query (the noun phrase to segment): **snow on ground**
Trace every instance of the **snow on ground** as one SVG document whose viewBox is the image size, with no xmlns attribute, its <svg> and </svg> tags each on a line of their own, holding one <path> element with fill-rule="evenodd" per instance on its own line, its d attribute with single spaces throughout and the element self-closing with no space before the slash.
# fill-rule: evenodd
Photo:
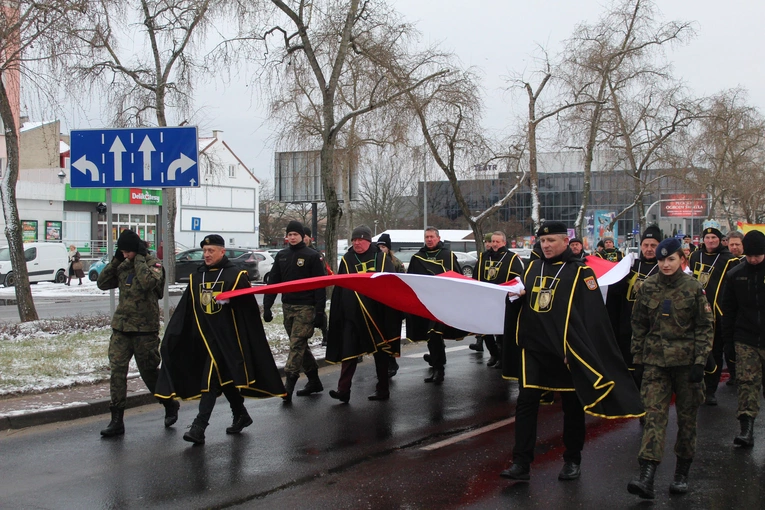
<svg viewBox="0 0 765 510">
<path fill-rule="evenodd" d="M 33 297 L 49 298 L 64 297 L 93 296 L 109 296 L 109 291 L 99 290 L 95 282 L 84 278 L 82 285 L 78 285 L 78 280 L 73 279 L 71 285 L 57 284 L 50 282 L 40 282 L 31 286 Z M 15 289 L 12 287 L 0 287 L 0 298 L 11 299 L 15 298 Z M 182 292 L 185 288 L 187 284 L 174 284 L 169 286 L 171 292 Z M 115 289 L 115 294 L 119 295 L 119 291 Z"/>
</svg>

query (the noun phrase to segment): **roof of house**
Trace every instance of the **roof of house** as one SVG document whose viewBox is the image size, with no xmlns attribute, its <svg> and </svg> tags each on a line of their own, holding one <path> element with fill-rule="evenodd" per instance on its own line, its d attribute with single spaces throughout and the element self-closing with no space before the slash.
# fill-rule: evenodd
<svg viewBox="0 0 765 510">
<path fill-rule="evenodd" d="M 200 153 L 206 152 L 209 149 L 217 142 L 221 142 L 225 148 L 229 151 L 248 173 L 256 182 L 260 183 L 259 179 L 252 173 L 248 167 L 236 154 L 225 141 L 219 139 L 215 137 L 199 137 L 199 147 Z"/>
</svg>

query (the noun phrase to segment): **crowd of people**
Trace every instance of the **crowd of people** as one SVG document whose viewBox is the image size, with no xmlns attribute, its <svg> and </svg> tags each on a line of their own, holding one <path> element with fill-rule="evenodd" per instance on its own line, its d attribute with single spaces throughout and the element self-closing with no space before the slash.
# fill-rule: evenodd
<svg viewBox="0 0 765 510">
<path fill-rule="evenodd" d="M 566 481 L 580 478 L 586 414 L 604 418 L 639 418 L 643 426 L 638 461 L 640 475 L 628 483 L 629 492 L 650 500 L 655 497 L 654 474 L 663 457 L 670 402 L 674 398 L 678 424 L 675 476 L 668 490 L 675 495 L 687 493 L 689 472 L 696 452 L 696 416 L 700 405 L 717 406 L 716 392 L 723 366 L 727 365 L 731 384 L 737 384 L 740 431 L 733 443 L 742 448 L 753 447 L 753 424 L 758 413 L 765 360 L 765 329 L 761 313 L 765 297 L 765 235 L 758 231 L 723 235 L 718 226 L 707 225 L 698 249 L 688 239 L 666 238 L 656 225 L 647 227 L 640 238 L 640 250 L 625 277 L 602 292 L 593 269 L 588 266 L 581 238 L 570 238 L 566 224 L 545 221 L 536 233 L 538 244 L 526 262 L 508 248 L 505 233 L 497 231 L 487 235 L 472 278 L 497 285 L 520 279 L 523 290 L 508 292 L 503 335 L 477 335 L 471 350 L 489 350 L 487 366 L 501 369 L 503 378 L 519 380 L 512 464 L 499 475 L 515 481 L 529 481 L 535 450 L 538 408 L 559 393 L 563 414 L 563 465 L 557 478 Z M 200 242 L 205 263 L 193 274 L 159 344 L 159 300 L 162 296 L 165 269 L 133 231 L 122 231 L 114 257 L 98 278 L 99 289 L 120 288 L 119 303 L 113 319 L 109 353 L 111 373 L 111 421 L 101 433 L 104 437 L 123 435 L 128 362 L 134 355 L 144 383 L 165 407 L 165 428 L 178 421 L 178 399 L 199 399 L 199 411 L 183 440 L 204 445 L 206 429 L 218 395 L 226 396 L 234 419 L 225 433 L 236 434 L 253 423 L 244 405 L 244 397 L 281 397 L 288 406 L 294 395 L 307 396 L 324 390 L 309 343 L 315 328 L 322 328 L 328 362 L 341 364 L 340 379 L 329 396 L 346 405 L 350 400 L 354 373 L 362 356 L 372 356 L 378 381 L 371 402 L 390 399 L 389 378 L 396 375 L 401 348 L 401 323 L 405 321 L 408 340 L 427 342 L 428 384 L 443 384 L 446 377 L 446 339 L 461 339 L 471 334 L 430 319 L 402 313 L 357 292 L 335 286 L 327 318 L 325 288 L 282 293 L 283 322 L 290 344 L 283 383 L 270 350 L 254 296 L 244 296 L 220 303 L 215 299 L 220 293 L 251 286 L 247 274 L 227 259 L 223 237 L 211 233 Z M 332 271 L 319 251 L 310 245 L 310 234 L 298 221 L 289 221 L 284 233 L 288 246 L 276 255 L 268 285 L 322 276 Z M 363 225 L 353 229 L 350 249 L 342 256 L 336 273 L 405 272 L 386 233 L 374 242 L 371 230 Z M 425 228 L 423 247 L 411 257 L 407 273 L 432 276 L 460 269 L 458 261 L 434 227 Z M 623 260 L 612 239 L 606 239 L 597 255 L 612 262 Z M 264 297 L 262 321 L 271 322 L 276 293 Z M 302 370 L 308 383 L 295 391 Z"/>
</svg>

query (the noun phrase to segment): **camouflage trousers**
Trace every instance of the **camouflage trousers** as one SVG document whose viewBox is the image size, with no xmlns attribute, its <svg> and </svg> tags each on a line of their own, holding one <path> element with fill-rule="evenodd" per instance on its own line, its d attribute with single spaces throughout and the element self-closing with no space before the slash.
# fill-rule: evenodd
<svg viewBox="0 0 765 510">
<path fill-rule="evenodd" d="M 671 398 L 674 392 L 678 429 L 674 451 L 677 457 L 684 459 L 693 459 L 695 454 L 697 431 L 697 410 L 705 398 L 704 383 L 692 383 L 688 381 L 692 366 L 660 367 L 645 364 L 642 381 L 641 395 L 646 414 L 640 450 L 638 455 L 640 459 L 652 460 L 658 462 L 662 461 Z"/>
<path fill-rule="evenodd" d="M 737 367 L 736 374 L 736 378 L 738 398 L 738 416 L 746 415 L 755 418 L 759 412 L 760 404 L 760 392 L 762 387 L 763 375 L 762 363 L 765 362 L 765 349 L 757 348 L 746 344 L 735 342 L 736 363 Z"/>
<path fill-rule="evenodd" d="M 130 359 L 134 356 L 142 379 L 151 393 L 154 393 L 157 380 L 160 361 L 159 345 L 160 341 L 157 333 L 127 333 L 113 329 L 110 341 L 108 353 L 111 374 L 110 379 L 110 388 L 111 406 L 121 409 L 125 409 L 127 394 L 127 378 Z"/>
<path fill-rule="evenodd" d="M 318 369 L 318 365 L 308 345 L 308 340 L 313 336 L 314 330 L 315 307 L 310 305 L 299 305 L 283 304 L 284 326 L 289 337 L 290 349 L 287 361 L 285 365 L 285 373 L 297 376 L 302 368 L 305 373 Z"/>
</svg>

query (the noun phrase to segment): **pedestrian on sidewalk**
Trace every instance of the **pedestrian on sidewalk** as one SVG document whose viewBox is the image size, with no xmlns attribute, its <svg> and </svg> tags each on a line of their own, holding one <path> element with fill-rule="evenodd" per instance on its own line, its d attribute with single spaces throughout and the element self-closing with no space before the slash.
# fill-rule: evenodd
<svg viewBox="0 0 765 510">
<path fill-rule="evenodd" d="M 253 296 L 240 297 L 229 303 L 218 303 L 215 298 L 220 293 L 251 286 L 247 271 L 239 268 L 226 257 L 225 242 L 219 234 L 206 235 L 200 244 L 203 252 L 204 264 L 189 276 L 189 284 L 167 326 L 161 348 L 162 364 L 155 396 L 173 403 L 175 398 L 200 399 L 198 415 L 182 438 L 197 445 L 205 443 L 205 431 L 218 396 L 222 393 L 228 401 L 233 415 L 232 425 L 226 429 L 226 434 L 238 434 L 253 422 L 244 405 L 244 396 L 255 398 L 282 397 L 285 391 L 264 332 L 257 303 Z"/>
<path fill-rule="evenodd" d="M 646 411 L 645 421 L 638 458 L 640 469 L 640 477 L 629 482 L 628 491 L 645 499 L 655 498 L 654 483 L 655 472 L 663 456 L 670 403 L 674 394 L 678 426 L 678 432 L 674 450 L 677 457 L 674 479 L 669 488 L 671 494 L 685 494 L 688 489 L 688 473 L 695 454 L 697 412 L 704 399 L 704 368 L 711 351 L 714 336 L 712 311 L 701 284 L 682 270 L 682 263 L 685 256 L 679 238 L 664 239 L 657 247 L 655 254 L 660 272 L 647 278 L 637 291 L 632 314 L 632 352 L 634 369 L 642 372 L 641 398 Z"/>
<path fill-rule="evenodd" d="M 82 285 L 82 278 L 85 276 L 83 270 L 83 265 L 80 259 L 81 257 L 75 246 L 76 245 L 70 245 L 68 253 L 69 266 L 68 271 L 68 279 L 65 285 L 69 286 L 73 277 L 79 278 L 79 285 Z"/>
<path fill-rule="evenodd" d="M 284 403 L 291 403 L 294 389 L 299 378 L 301 367 L 309 380 L 303 389 L 297 391 L 297 396 L 306 396 L 323 391 L 323 386 L 318 375 L 318 365 L 307 342 L 313 335 L 317 318 L 325 313 L 326 303 L 326 288 L 288 293 L 282 294 L 282 307 L 284 318 L 284 326 L 290 340 L 290 350 L 285 367 L 286 381 L 286 392 Z M 299 221 L 291 220 L 286 227 L 286 239 L 289 246 L 277 253 L 268 283 L 273 284 L 326 275 L 323 259 L 320 253 L 306 246 L 304 239 L 305 229 Z M 273 321 L 272 309 L 277 294 L 265 294 L 264 299 L 263 319 L 267 322 Z"/>
<path fill-rule="evenodd" d="M 401 322 L 400 315 L 393 309 L 352 290 L 335 286 L 332 295 L 330 310 L 330 324 L 326 354 L 326 361 L 334 363 L 343 363 L 337 389 L 329 392 L 331 397 L 345 403 L 350 400 L 352 379 L 357 367 L 359 356 L 366 354 L 373 355 L 378 380 L 375 392 L 368 396 L 369 400 L 388 400 L 390 395 L 389 388 L 389 361 L 400 354 L 400 342 Z M 372 244 L 372 230 L 363 224 L 352 231 L 352 247 L 343 257 L 339 265 L 338 274 L 352 274 L 376 272 L 396 272 L 390 257 Z"/>
<path fill-rule="evenodd" d="M 97 281 L 98 288 L 102 290 L 119 288 L 119 302 L 111 321 L 112 331 L 108 352 L 110 368 L 110 400 L 111 420 L 100 435 L 107 437 L 121 435 L 125 432 L 123 419 L 127 396 L 127 378 L 130 359 L 134 356 L 142 379 L 151 393 L 155 391 L 160 361 L 159 346 L 159 299 L 163 297 L 165 274 L 161 262 L 147 251 L 146 245 L 134 231 L 128 229 L 121 232 L 117 244 L 117 249 L 111 263 L 104 267 Z M 179 404 L 169 400 L 165 405 L 165 427 L 171 426 L 177 419 Z"/>
</svg>

